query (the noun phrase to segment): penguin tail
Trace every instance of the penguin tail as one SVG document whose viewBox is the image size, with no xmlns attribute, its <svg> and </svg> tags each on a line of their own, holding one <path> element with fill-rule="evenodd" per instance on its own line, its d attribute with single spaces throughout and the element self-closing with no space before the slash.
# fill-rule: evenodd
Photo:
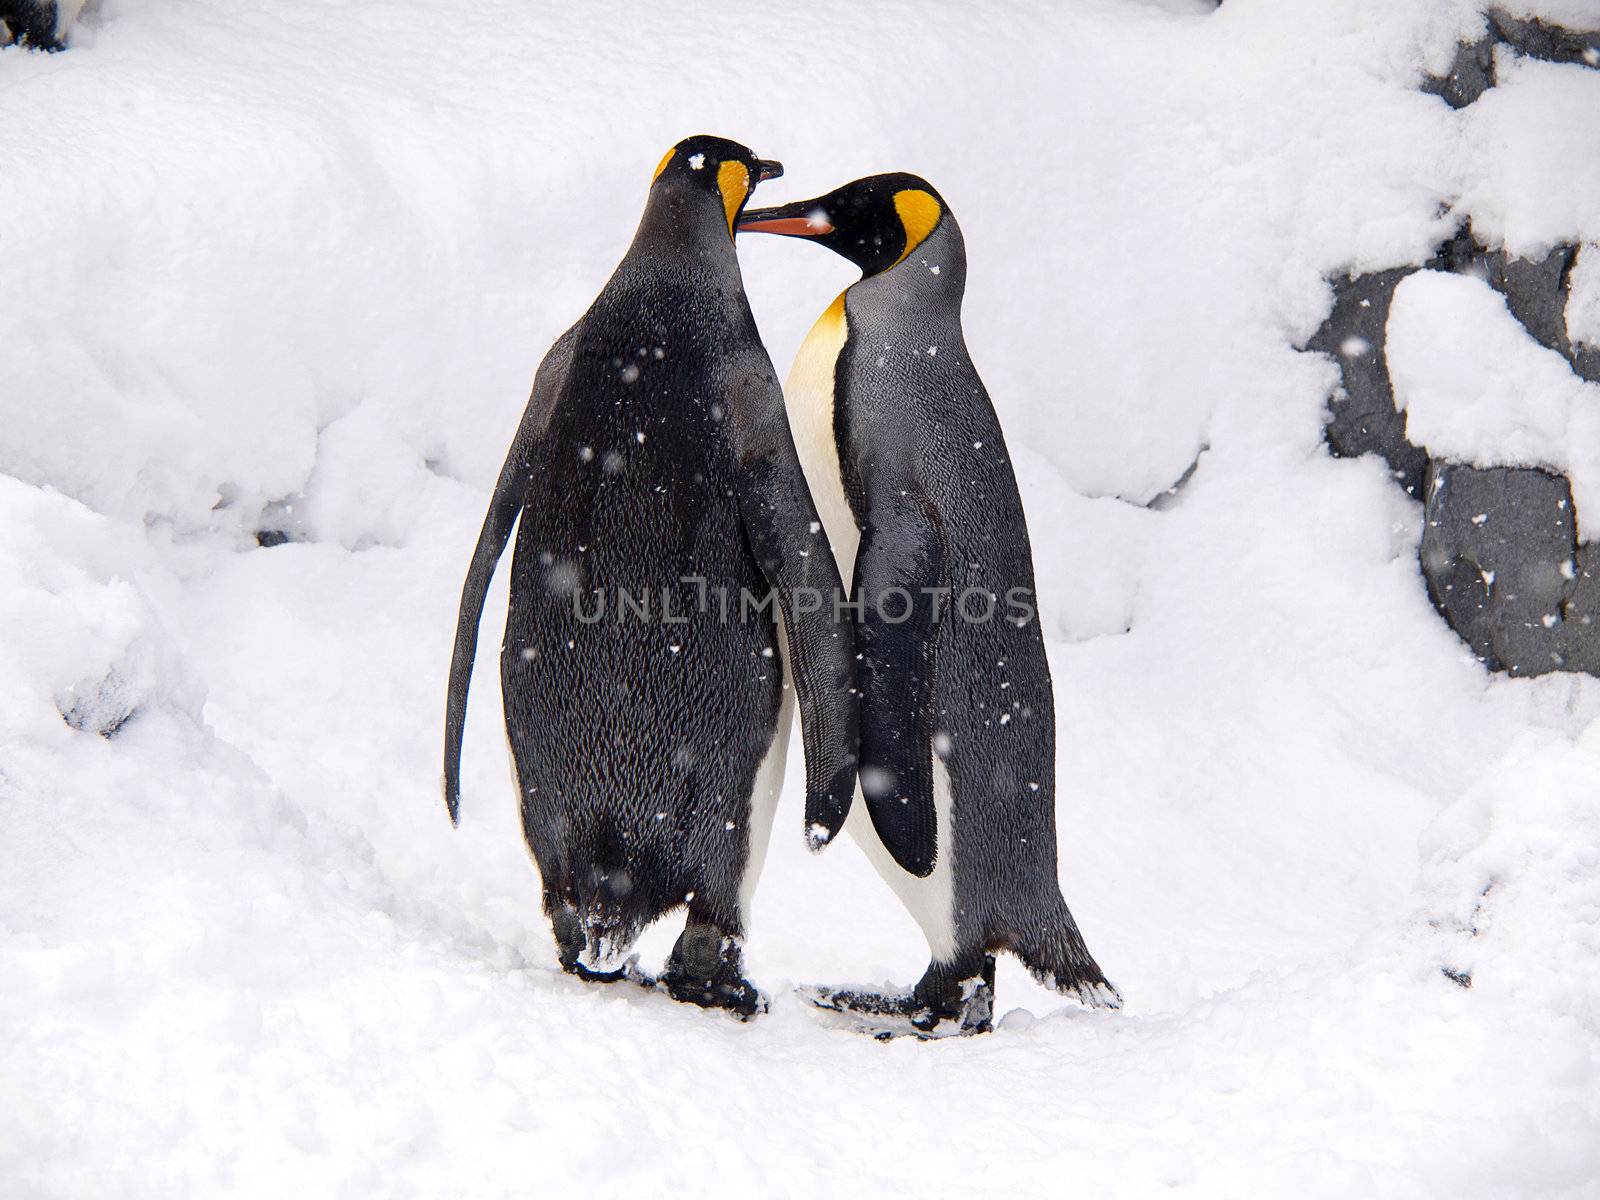
<svg viewBox="0 0 1600 1200">
<path fill-rule="evenodd" d="M 1037 981 L 1061 994 L 1074 996 L 1088 1008 L 1121 1009 L 1123 1001 L 1121 993 L 1107 978 L 1088 950 L 1074 919 L 1063 901 L 1057 910 L 1027 933 L 1016 937 L 1010 946 Z"/>
</svg>

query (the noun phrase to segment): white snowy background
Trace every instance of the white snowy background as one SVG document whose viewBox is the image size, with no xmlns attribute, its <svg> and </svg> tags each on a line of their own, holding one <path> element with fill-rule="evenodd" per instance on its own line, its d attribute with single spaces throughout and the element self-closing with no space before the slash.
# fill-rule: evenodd
<svg viewBox="0 0 1600 1200">
<path fill-rule="evenodd" d="M 1502 57 L 1500 86 L 1461 112 L 1417 90 L 1482 23 L 1470 0 L 1082 0 L 1060 4 L 422 3 L 418 0 L 100 0 L 60 56 L 0 50 L 0 1193 L 3 1197 L 683 1195 L 1585 1197 L 1600 1196 L 1600 679 L 1489 677 L 1428 605 L 1416 560 L 1421 515 L 1374 460 L 1334 461 L 1320 439 L 1335 363 L 1298 350 L 1331 307 L 1328 274 L 1418 261 L 1460 220 L 1517 254 L 1600 237 L 1600 72 Z M 702 130 L 737 138 L 789 167 L 761 200 L 799 199 L 876 169 L 922 172 L 950 199 L 970 246 L 967 335 L 1014 447 L 1037 552 L 1058 702 L 1062 887 L 1127 1008 L 1090 1014 L 1002 965 L 999 1030 L 986 1038 L 882 1045 L 827 1026 L 792 991 L 798 982 L 913 982 L 926 946 L 854 846 L 807 855 L 793 769 L 747 953 L 773 1011 L 747 1026 L 627 988 L 591 988 L 559 974 L 508 781 L 493 653 L 504 596 L 490 609 L 468 731 L 463 826 L 450 829 L 438 790 L 444 684 L 459 586 L 490 488 L 540 355 L 592 299 L 632 236 L 652 167 L 673 140 Z M 1505 454 L 1566 459 L 1592 482 L 1595 391 L 1558 375 L 1476 281 L 1412 281 L 1396 303 L 1403 389 L 1457 453 L 1484 459 L 1499 398 L 1545 382 Z M 756 311 L 779 371 L 851 269 L 805 244 L 751 238 L 740 250 Z M 1600 275 L 1591 246 L 1574 272 L 1573 329 L 1600 335 Z M 1512 9 L 1600 27 L 1597 0 L 1549 0 Z M 1464 323 L 1485 335 L 1469 370 L 1429 343 Z M 296 543 L 258 549 L 257 528 L 289 529 Z M 1207 448 L 1179 493 L 1143 508 Z M 644 950 L 658 964 L 675 930 L 657 929 Z"/>
</svg>

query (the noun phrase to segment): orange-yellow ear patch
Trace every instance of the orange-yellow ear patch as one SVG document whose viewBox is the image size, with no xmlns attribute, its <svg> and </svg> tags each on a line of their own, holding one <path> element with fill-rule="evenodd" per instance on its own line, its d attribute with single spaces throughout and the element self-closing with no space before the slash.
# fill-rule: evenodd
<svg viewBox="0 0 1600 1200">
<path fill-rule="evenodd" d="M 675 148 L 668 150 L 657 166 L 652 176 L 652 183 L 659 177 L 671 162 L 676 152 Z"/>
<path fill-rule="evenodd" d="M 939 221 L 942 211 L 940 204 L 932 195 L 919 189 L 906 189 L 896 193 L 893 198 L 895 208 L 904 229 L 906 242 L 904 250 L 896 262 L 904 260 L 932 231 Z"/>
<path fill-rule="evenodd" d="M 749 191 L 749 171 L 741 162 L 729 160 L 724 162 L 719 166 L 717 179 L 718 187 L 722 197 L 730 234 L 733 230 L 735 218 Z"/>
</svg>

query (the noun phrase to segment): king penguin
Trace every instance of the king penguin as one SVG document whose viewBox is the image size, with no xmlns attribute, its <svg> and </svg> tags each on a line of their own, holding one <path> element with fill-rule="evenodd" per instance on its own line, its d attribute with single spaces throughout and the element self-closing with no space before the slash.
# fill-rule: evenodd
<svg viewBox="0 0 1600 1200">
<path fill-rule="evenodd" d="M 864 273 L 826 309 L 802 345 L 786 385 L 787 403 L 802 462 L 835 553 L 853 589 L 862 692 L 860 780 L 866 804 L 856 806 L 846 827 L 924 930 L 932 963 L 909 996 L 823 992 L 825 1005 L 910 1017 L 917 1030 L 985 1031 L 991 1023 L 995 951 L 1013 951 L 1042 983 L 1093 1006 L 1118 1007 L 1121 999 L 1089 953 L 1057 881 L 1053 687 L 1034 602 L 1034 571 L 1020 495 L 996 413 L 966 349 L 961 319 L 967 257 L 958 223 L 937 191 L 918 176 L 899 173 L 866 177 L 815 199 L 745 213 L 738 229 L 806 238 L 845 256 Z"/>
<path fill-rule="evenodd" d="M 838 572 L 798 461 L 775 372 L 756 330 L 734 249 L 734 223 L 755 184 L 782 171 L 737 143 L 704 135 L 678 142 L 657 167 L 637 236 L 593 305 L 546 355 L 497 485 L 462 589 L 446 714 L 444 791 L 452 822 L 458 815 L 461 738 L 482 603 L 499 555 L 517 525 L 501 671 L 505 717 L 526 840 L 536 861 L 563 968 L 586 979 L 619 979 L 642 928 L 671 910 L 686 906 L 688 919 L 659 982 L 677 999 L 752 1016 L 765 1002 L 744 976 L 742 946 L 782 778 L 789 727 L 797 695 L 806 761 L 806 838 L 816 851 L 843 825 L 854 792 L 859 719 L 852 631 Z"/>
<path fill-rule="evenodd" d="M 84 0 L 0 0 L 0 23 L 7 27 L 11 41 L 38 49 L 53 51 L 64 49 L 66 45 L 66 35 L 84 4 Z"/>
</svg>

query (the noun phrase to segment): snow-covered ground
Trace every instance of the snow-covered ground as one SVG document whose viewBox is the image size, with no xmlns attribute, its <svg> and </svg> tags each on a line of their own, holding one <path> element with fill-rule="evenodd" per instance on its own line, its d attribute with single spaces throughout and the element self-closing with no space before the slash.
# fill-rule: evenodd
<svg viewBox="0 0 1600 1200">
<path fill-rule="evenodd" d="M 1329 310 L 1328 273 L 1419 262 L 1460 217 L 1519 254 L 1600 236 L 1600 72 L 1506 61 L 1499 88 L 1459 113 L 1416 89 L 1481 24 L 1469 0 L 1040 0 L 1003 6 L 482 3 L 449 7 L 409 0 L 100 0 L 64 55 L 0 52 L 0 1196 L 688 1195 L 1596 1197 L 1600 1182 L 1600 679 L 1489 677 L 1429 607 L 1416 564 L 1420 514 L 1373 460 L 1334 461 L 1320 443 L 1334 363 L 1299 350 Z M 1063 887 L 1095 953 L 1128 998 L 1121 1013 L 1084 1012 L 1002 964 L 1000 1028 L 989 1038 L 881 1045 L 830 1027 L 792 993 L 797 982 L 913 981 L 925 963 L 921 937 L 852 845 L 808 856 L 792 774 L 748 952 L 773 1011 L 748 1026 L 627 988 L 590 988 L 560 974 L 517 823 L 487 648 L 468 728 L 463 827 L 451 831 L 437 789 L 444 686 L 459 580 L 539 355 L 589 302 L 631 237 L 650 172 L 667 144 L 700 130 L 739 138 L 790 169 L 761 199 L 799 198 L 876 169 L 922 172 L 961 216 L 972 260 L 966 329 L 1015 448 L 1037 549 L 1059 706 Z M 779 370 L 850 269 L 810 246 L 757 238 L 740 248 L 753 301 Z M 1408 394 L 1442 412 L 1431 337 L 1458 313 L 1501 344 L 1519 335 L 1474 282 L 1417 279 L 1396 306 L 1415 337 Z M 1538 455 L 1594 426 L 1592 388 L 1571 387 L 1533 411 Z M 1574 272 L 1573 332 L 1600 327 L 1593 247 Z M 1596 0 L 1518 7 L 1600 28 Z M 1186 486 L 1146 508 L 1203 450 Z M 1518 376 L 1479 381 L 1488 407 Z M 675 931 L 657 929 L 644 947 L 659 962 Z M 297 539 L 260 549 L 261 528 Z"/>
</svg>

